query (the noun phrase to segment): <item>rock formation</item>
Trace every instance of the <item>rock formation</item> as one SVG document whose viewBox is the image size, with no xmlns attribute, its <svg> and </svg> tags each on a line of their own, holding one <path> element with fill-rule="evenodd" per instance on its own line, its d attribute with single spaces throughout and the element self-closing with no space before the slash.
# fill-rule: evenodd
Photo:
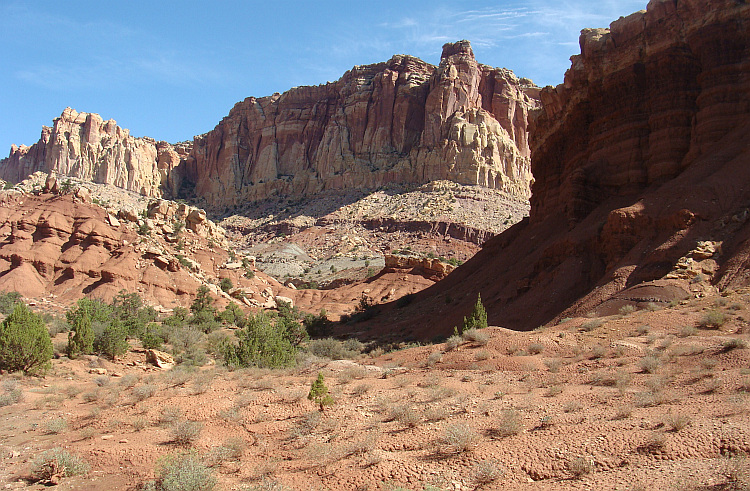
<svg viewBox="0 0 750 491">
<path fill-rule="evenodd" d="M 12 146 L 9 157 L 0 162 L 0 178 L 17 183 L 37 171 L 50 172 L 104 184 L 110 184 L 151 197 L 169 196 L 176 195 L 181 185 L 180 172 L 174 171 L 187 156 L 190 144 L 172 145 L 146 137 L 138 138 L 130 136 L 129 131 L 118 126 L 114 120 L 105 121 L 97 114 L 80 112 L 67 107 L 60 117 L 55 119 L 52 127 L 43 127 L 40 140 L 31 146 Z"/>
<path fill-rule="evenodd" d="M 440 67 L 435 67 L 411 56 L 397 55 L 384 63 L 355 67 L 336 82 L 314 87 L 301 87 L 260 99 L 249 98 L 237 104 L 214 130 L 196 138 L 188 161 L 186 179 L 195 183 L 197 196 L 204 198 L 208 207 L 234 206 L 246 200 L 264 198 L 275 194 L 304 195 L 330 189 L 358 186 L 373 188 L 389 182 L 419 183 L 442 179 L 503 189 L 514 195 L 526 198 L 531 177 L 527 129 L 528 113 L 536 107 L 538 90 L 530 81 L 516 78 L 512 72 L 477 64 L 468 41 L 445 45 Z"/>
<path fill-rule="evenodd" d="M 51 128 L 44 127 L 40 141 L 30 147 L 13 145 L 9 158 L 0 161 L 0 178 L 16 183 L 36 171 L 50 172 L 114 185 L 152 197 L 179 197 L 183 186 L 192 186 L 206 207 L 221 210 L 277 194 L 300 196 L 325 190 L 352 187 L 374 188 L 387 183 L 422 183 L 442 179 L 499 189 L 526 200 L 531 179 L 527 124 L 530 112 L 538 106 L 539 88 L 509 71 L 477 64 L 468 40 L 446 45 L 438 68 L 411 56 L 397 55 L 385 63 L 354 67 L 338 81 L 319 86 L 294 88 L 282 94 L 239 102 L 213 131 L 196 137 L 191 144 L 172 145 L 149 138 L 134 138 L 112 120 L 103 121 L 98 114 L 79 113 L 67 107 Z"/>
<path fill-rule="evenodd" d="M 563 85 L 541 91 L 543 110 L 531 126 L 533 184 L 530 217 L 485 243 L 482 251 L 435 286 L 417 295 L 417 300 L 398 316 L 421 316 L 420 324 L 380 318 L 379 322 L 393 332 L 404 326 L 427 340 L 437 334 L 449 334 L 471 307 L 480 291 L 491 323 L 517 329 L 531 329 L 557 318 L 597 312 L 611 313 L 613 297 L 633 305 L 658 304 L 720 288 L 735 288 L 750 284 L 750 225 L 748 207 L 750 200 L 750 148 L 747 144 L 750 127 L 750 4 L 733 0 L 651 0 L 647 9 L 616 21 L 607 29 L 585 29 L 580 38 L 581 54 L 573 57 Z"/>
</svg>

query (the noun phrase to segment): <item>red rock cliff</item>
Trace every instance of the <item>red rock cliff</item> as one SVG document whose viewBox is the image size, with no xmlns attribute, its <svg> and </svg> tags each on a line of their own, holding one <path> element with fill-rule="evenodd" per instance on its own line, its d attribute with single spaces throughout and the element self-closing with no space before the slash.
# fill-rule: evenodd
<svg viewBox="0 0 750 491">
<path fill-rule="evenodd" d="M 485 243 L 483 250 L 441 282 L 417 295 L 417 299 L 405 309 L 395 309 L 392 319 L 381 316 L 377 322 L 392 332 L 412 332 L 415 337 L 429 339 L 438 334 L 449 335 L 481 293 L 491 323 L 515 329 L 532 329 L 552 320 L 594 312 L 612 314 L 622 305 L 668 304 L 669 300 L 750 285 L 750 75 L 750 3 L 736 0 L 653 0 L 645 10 L 613 22 L 609 29 L 586 29 L 581 34 L 581 54 L 573 57 L 563 85 L 542 90 L 543 109 L 531 126 L 533 184 L 530 218 Z"/>
<path fill-rule="evenodd" d="M 388 182 L 425 182 L 442 179 L 503 189 L 518 196 L 528 197 L 531 177 L 527 129 L 528 113 L 537 106 L 538 89 L 529 80 L 519 80 L 512 72 L 477 64 L 468 41 L 445 45 L 440 65 L 436 67 L 410 56 L 397 55 L 387 62 L 353 68 L 336 82 L 314 87 L 301 87 L 260 99 L 249 98 L 237 104 L 213 131 L 195 138 L 188 164 L 187 179 L 195 183 L 197 195 L 204 198 L 208 207 L 234 206 L 245 200 L 263 198 L 274 194 L 307 195 L 324 189 L 354 186 L 375 187 Z"/>
<path fill-rule="evenodd" d="M 580 220 L 605 199 L 614 195 L 628 195 L 673 178 L 706 152 L 712 144 L 747 120 L 750 112 L 750 80 L 748 58 L 750 24 L 746 2 L 733 0 L 652 0 L 647 9 L 613 22 L 609 29 L 585 29 L 580 38 L 581 54 L 573 57 L 563 85 L 542 90 L 543 111 L 533 128 L 533 173 L 532 222 L 538 222 L 561 209 L 571 221 Z"/>
<path fill-rule="evenodd" d="M 12 146 L 9 157 L 0 161 L 0 178 L 13 182 L 19 182 L 36 171 L 51 172 L 104 184 L 110 184 L 151 197 L 176 195 L 180 185 L 179 172 L 173 172 L 187 156 L 189 145 L 174 146 L 164 142 L 157 142 L 149 137 L 137 138 L 130 136 L 129 131 L 118 126 L 114 120 L 104 121 L 98 114 L 79 112 L 67 107 L 60 117 L 55 119 L 53 127 L 43 127 L 40 140 L 32 146 Z"/>
</svg>

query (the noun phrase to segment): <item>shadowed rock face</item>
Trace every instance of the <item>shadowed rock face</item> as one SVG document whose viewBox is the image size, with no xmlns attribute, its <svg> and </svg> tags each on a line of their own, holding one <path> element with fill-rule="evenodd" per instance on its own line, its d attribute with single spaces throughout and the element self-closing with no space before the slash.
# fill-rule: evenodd
<svg viewBox="0 0 750 491">
<path fill-rule="evenodd" d="M 642 305 L 650 301 L 658 303 L 750 284 L 750 185 L 750 146 L 750 3 L 733 0 L 653 0 L 645 10 L 613 22 L 609 29 L 585 29 L 580 38 L 581 54 L 573 57 L 563 85 L 541 91 L 542 110 L 531 126 L 533 184 L 530 217 L 488 241 L 474 257 L 436 285 L 418 295 L 415 301 L 389 320 L 383 317 L 378 321 L 393 333 L 402 328 L 423 339 L 449 334 L 468 312 L 480 291 L 491 323 L 515 329 L 531 329 L 556 319 L 596 312 L 612 313 L 625 302 Z M 711 243 L 710 255 L 701 253 Z"/>
<path fill-rule="evenodd" d="M 214 130 L 196 138 L 188 163 L 187 179 L 195 183 L 197 195 L 204 198 L 209 207 L 233 206 L 245 200 L 264 198 L 274 194 L 305 195 L 325 190 L 355 186 L 374 187 L 393 182 L 420 183 L 442 179 L 503 189 L 517 196 L 528 197 L 531 176 L 527 131 L 528 114 L 537 104 L 538 89 L 529 81 L 520 81 L 509 71 L 477 64 L 468 41 L 446 45 L 440 65 L 436 67 L 410 56 L 398 55 L 384 63 L 353 68 L 338 81 L 321 86 L 295 88 L 283 94 L 258 99 L 249 98 L 237 104 Z"/>
<path fill-rule="evenodd" d="M 9 157 L 0 161 L 0 178 L 17 183 L 36 171 L 48 172 L 53 171 L 61 175 L 74 177 L 104 184 L 110 184 L 151 197 L 174 194 L 179 191 L 180 182 L 175 168 L 187 157 L 189 145 L 171 145 L 165 142 L 157 142 L 150 138 L 137 138 L 130 136 L 129 131 L 118 126 L 114 120 L 104 121 L 98 114 L 79 112 L 67 107 L 60 117 L 56 118 L 52 127 L 43 127 L 40 140 L 32 146 L 12 146 Z"/>
<path fill-rule="evenodd" d="M 179 197 L 182 187 L 194 188 L 196 197 L 203 199 L 205 207 L 222 210 L 244 202 L 276 195 L 304 196 L 324 190 L 357 187 L 374 188 L 387 183 L 422 183 L 446 178 L 464 184 L 477 184 L 506 191 L 515 196 L 528 199 L 531 177 L 527 125 L 530 112 L 538 106 L 539 87 L 505 69 L 497 69 L 476 63 L 468 40 L 446 45 L 438 68 L 411 56 L 397 55 L 385 63 L 354 67 L 338 81 L 319 86 L 294 88 L 282 94 L 239 102 L 211 133 L 195 137 L 193 144 L 171 145 L 148 138 L 134 138 L 112 120 L 104 121 L 97 115 L 66 109 L 52 128 L 44 127 L 40 141 L 31 147 L 12 147 L 10 157 L 0 162 L 0 178 L 16 182 L 36 171 L 51 172 L 111 184 L 152 197 Z"/>
<path fill-rule="evenodd" d="M 561 209 L 573 223 L 581 219 L 608 197 L 628 195 L 674 178 L 705 153 L 712 144 L 739 125 L 747 122 L 750 111 L 750 78 L 748 74 L 749 30 L 746 2 L 732 0 L 653 0 L 647 9 L 613 22 L 609 29 L 585 29 L 580 36 L 581 54 L 573 57 L 563 85 L 542 90 L 543 111 L 533 126 L 533 189 L 531 221 L 537 223 Z"/>
</svg>

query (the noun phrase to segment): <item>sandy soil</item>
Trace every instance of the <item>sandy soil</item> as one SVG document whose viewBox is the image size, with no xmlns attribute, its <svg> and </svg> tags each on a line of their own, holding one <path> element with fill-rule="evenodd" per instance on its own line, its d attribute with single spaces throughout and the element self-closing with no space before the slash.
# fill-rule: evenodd
<svg viewBox="0 0 750 491">
<path fill-rule="evenodd" d="M 275 371 L 252 369 L 229 372 L 219 366 L 193 371 L 162 371 L 145 364 L 144 352 L 134 350 L 116 364 L 99 359 L 54 360 L 52 372 L 42 379 L 3 374 L 1 380 L 4 389 L 21 388 L 23 400 L 0 409 L 0 479 L 5 489 L 44 488 L 28 480 L 31 462 L 43 449 L 61 446 L 90 463 L 89 475 L 61 479 L 57 489 L 130 489 L 153 476 L 161 456 L 191 450 L 207 462 L 218 479 L 217 489 L 414 489 L 620 489 L 747 489 L 750 467 L 742 456 L 750 453 L 750 358 L 748 320 L 750 290 L 685 302 L 659 311 L 647 309 L 599 318 L 575 318 L 525 334 L 492 326 L 451 350 L 445 343 L 384 352 L 378 350 L 353 360 L 308 359 L 295 369 Z M 321 413 L 306 396 L 318 372 L 322 372 L 336 402 Z M 201 429 L 196 439 L 182 445 L 175 443 L 176 428 L 184 421 L 199 422 Z M 705 314 L 719 311 L 726 317 L 719 329 L 698 329 Z"/>
</svg>

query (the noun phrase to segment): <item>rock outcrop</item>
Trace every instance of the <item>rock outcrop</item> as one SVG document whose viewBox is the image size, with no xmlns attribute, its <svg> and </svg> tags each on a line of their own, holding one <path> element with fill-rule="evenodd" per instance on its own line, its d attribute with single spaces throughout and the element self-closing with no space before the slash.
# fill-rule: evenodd
<svg viewBox="0 0 750 491">
<path fill-rule="evenodd" d="M 530 329 L 564 317 L 596 313 L 608 314 L 626 301 L 633 305 L 650 302 L 660 305 L 689 296 L 699 296 L 718 289 L 750 285 L 750 186 L 750 145 L 750 3 L 733 0 L 651 0 L 647 9 L 616 21 L 607 29 L 585 29 L 580 38 L 581 54 L 573 57 L 563 85 L 542 90 L 543 110 L 531 126 L 533 184 L 530 217 L 486 242 L 480 253 L 434 286 L 418 295 L 414 302 L 391 317 L 377 320 L 392 333 L 404 329 L 423 339 L 449 334 L 471 308 L 479 291 L 492 323 L 516 329 Z"/>
<path fill-rule="evenodd" d="M 43 127 L 40 140 L 31 146 L 12 146 L 9 157 L 0 161 L 0 178 L 17 183 L 37 171 L 73 177 L 103 184 L 110 184 L 151 197 L 172 196 L 177 194 L 181 185 L 179 166 L 185 160 L 190 149 L 190 144 L 173 145 L 146 137 L 138 138 L 130 136 L 129 131 L 118 126 L 113 119 L 104 121 L 98 114 L 79 112 L 67 107 L 60 117 L 55 119 L 52 127 Z"/>
<path fill-rule="evenodd" d="M 508 70 L 491 68 L 477 63 L 468 41 L 445 45 L 440 65 L 436 67 L 411 56 L 397 55 L 384 63 L 355 67 L 336 82 L 314 87 L 298 87 L 284 93 L 258 99 L 251 97 L 237 104 L 213 131 L 195 138 L 184 177 L 195 184 L 196 195 L 205 199 L 207 208 L 232 207 L 242 202 L 280 194 L 302 196 L 325 190 L 357 186 L 372 188 L 391 182 L 420 183 L 441 179 L 502 189 L 516 196 L 528 197 L 531 178 L 527 126 L 530 111 L 537 107 L 539 89 L 527 80 L 518 78 Z"/>
</svg>

